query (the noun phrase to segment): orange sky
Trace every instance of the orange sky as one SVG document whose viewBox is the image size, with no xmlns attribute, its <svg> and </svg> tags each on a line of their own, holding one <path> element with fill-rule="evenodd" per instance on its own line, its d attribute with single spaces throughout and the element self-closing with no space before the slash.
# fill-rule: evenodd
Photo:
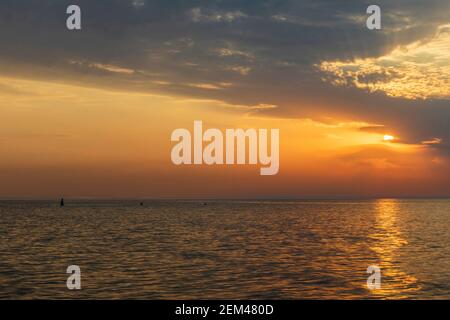
<svg viewBox="0 0 450 320">
<path fill-rule="evenodd" d="M 68 30 L 66 24 L 68 1 L 0 1 L 0 188 L 0 199 L 29 198 L 223 198 L 450 197 L 450 2 L 446 0 L 413 1 L 405 0 L 380 0 L 382 29 L 371 30 L 366 27 L 367 6 L 364 1 L 346 1 L 336 5 L 336 0 L 266 1 L 138 1 L 79 0 L 82 29 Z M 195 120 L 202 120 L 204 129 L 280 129 L 280 167 L 277 176 L 260 176 L 261 165 L 175 166 L 171 160 L 171 133 L 178 128 L 192 129 Z"/>
<path fill-rule="evenodd" d="M 361 122 L 339 122 L 328 124 L 307 119 L 286 119 L 263 116 L 251 108 L 227 104 L 219 101 L 195 99 L 183 96 L 141 93 L 103 89 L 39 80 L 28 80 L 11 77 L 0 77 L 0 83 L 10 89 L 0 92 L 1 115 L 0 122 L 0 195 L 4 198 L 55 198 L 63 195 L 67 197 L 119 197 L 123 198 L 146 197 L 196 198 L 277 197 L 316 197 L 431 196 L 448 195 L 449 167 L 447 160 L 425 145 L 414 145 L 383 141 L 383 136 L 388 133 L 396 136 L 396 132 L 367 132 L 361 129 L 372 124 Z M 176 166 L 171 163 L 170 152 L 174 144 L 170 140 L 170 133 L 177 128 L 192 128 L 194 120 L 202 120 L 205 128 L 280 128 L 280 173 L 275 176 L 259 176 L 259 166 Z"/>
</svg>

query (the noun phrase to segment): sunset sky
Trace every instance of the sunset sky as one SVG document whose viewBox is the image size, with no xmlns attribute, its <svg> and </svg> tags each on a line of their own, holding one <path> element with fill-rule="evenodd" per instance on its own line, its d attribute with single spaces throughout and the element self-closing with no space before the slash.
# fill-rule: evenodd
<svg viewBox="0 0 450 320">
<path fill-rule="evenodd" d="M 61 196 L 77 198 L 308 198 L 363 197 L 449 197 L 450 190 L 450 0 L 378 0 L 382 10 L 382 30 L 366 29 L 366 9 L 373 1 L 353 0 L 270 0 L 266 1 L 172 0 L 1 0 L 0 8 L 0 198 L 56 198 Z M 280 128 L 280 173 L 274 176 L 260 176 L 258 166 L 174 166 L 171 161 L 171 132 L 179 127 L 192 130 L 194 120 L 202 120 L 205 128 Z M 66 7 L 76 3 L 82 8 L 82 31 L 69 31 L 66 27 Z"/>
</svg>

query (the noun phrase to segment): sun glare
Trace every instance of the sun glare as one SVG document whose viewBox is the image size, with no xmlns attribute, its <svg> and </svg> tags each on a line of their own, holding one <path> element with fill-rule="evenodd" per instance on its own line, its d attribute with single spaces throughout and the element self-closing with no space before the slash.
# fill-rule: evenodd
<svg viewBox="0 0 450 320">
<path fill-rule="evenodd" d="M 384 135 L 383 140 L 384 141 L 393 141 L 395 139 L 394 136 L 390 135 Z"/>
</svg>

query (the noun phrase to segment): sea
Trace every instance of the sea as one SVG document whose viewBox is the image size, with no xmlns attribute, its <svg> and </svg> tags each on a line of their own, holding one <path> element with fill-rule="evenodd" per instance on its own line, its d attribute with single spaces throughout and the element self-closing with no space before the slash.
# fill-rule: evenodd
<svg viewBox="0 0 450 320">
<path fill-rule="evenodd" d="M 0 201 L 0 299 L 362 299 L 450 299 L 450 199 L 298 200 L 116 200 L 66 200 L 63 208 L 58 201 Z M 79 266 L 81 290 L 68 290 L 69 266 Z M 378 271 L 378 287 L 367 286 L 374 269 Z"/>
</svg>

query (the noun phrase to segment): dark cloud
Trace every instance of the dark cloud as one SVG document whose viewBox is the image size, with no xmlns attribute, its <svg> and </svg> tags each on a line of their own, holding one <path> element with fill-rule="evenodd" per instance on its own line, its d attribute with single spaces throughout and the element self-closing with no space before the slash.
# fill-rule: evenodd
<svg viewBox="0 0 450 320">
<path fill-rule="evenodd" d="M 448 100 L 410 100 L 388 97 L 380 93 L 370 93 L 350 87 L 336 88 L 322 81 L 324 74 L 314 66 L 324 60 L 350 60 L 354 58 L 375 57 L 385 54 L 397 46 L 429 38 L 439 26 L 450 22 L 450 2 L 446 0 L 377 0 L 383 11 L 383 30 L 370 32 L 365 26 L 366 8 L 373 1 L 351 0 L 277 0 L 257 1 L 235 0 L 222 1 L 218 0 L 80 0 L 76 1 L 54 0 L 1 0 L 0 5 L 0 67 L 3 72 L 76 81 L 83 74 L 83 82 L 93 85 L 119 86 L 129 90 L 154 91 L 218 99 L 231 103 L 252 105 L 263 104 L 277 105 L 279 108 L 263 111 L 267 116 L 286 117 L 309 117 L 320 121 L 324 117 L 343 118 L 384 125 L 386 129 L 400 134 L 404 142 L 415 143 L 435 138 L 443 139 L 442 149 L 450 139 L 450 109 Z M 69 31 L 65 29 L 66 7 L 75 3 L 81 6 L 83 22 L 81 31 Z M 381 73 L 363 81 L 371 81 L 387 77 Z M 191 85 L 202 83 L 211 87 Z"/>
</svg>

